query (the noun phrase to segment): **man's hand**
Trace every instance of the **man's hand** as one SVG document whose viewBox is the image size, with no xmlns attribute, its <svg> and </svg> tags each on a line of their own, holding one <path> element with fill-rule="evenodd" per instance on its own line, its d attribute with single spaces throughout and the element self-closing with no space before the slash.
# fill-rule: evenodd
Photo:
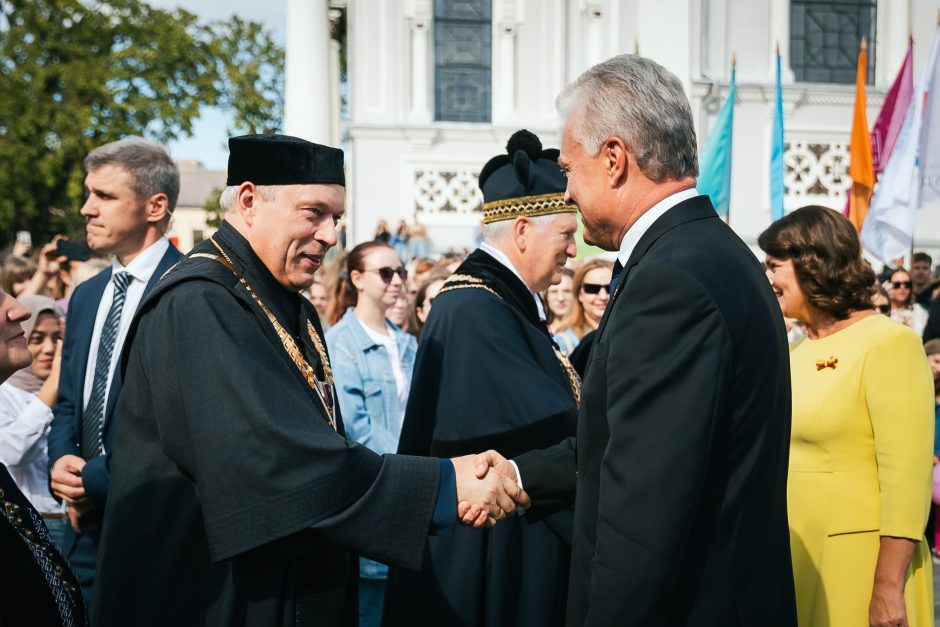
<svg viewBox="0 0 940 627">
<path fill-rule="evenodd" d="M 489 451 L 481 455 L 471 455 L 452 459 L 456 476 L 458 505 L 458 513 L 463 523 L 476 527 L 493 526 L 497 521 L 514 512 L 517 505 L 527 509 L 530 499 L 514 480 L 499 473 L 488 473 L 489 466 L 504 458 L 494 451 Z"/>
<path fill-rule="evenodd" d="M 68 504 L 72 508 L 87 509 L 88 503 L 82 480 L 81 471 L 86 463 L 84 459 L 74 455 L 63 455 L 53 465 L 50 480 L 50 485 L 52 492 Z"/>
<path fill-rule="evenodd" d="M 90 516 L 85 512 L 81 511 L 75 507 L 68 506 L 67 511 L 68 520 L 73 529 L 79 534 L 97 530 L 100 526 L 99 522 L 94 516 Z"/>
</svg>

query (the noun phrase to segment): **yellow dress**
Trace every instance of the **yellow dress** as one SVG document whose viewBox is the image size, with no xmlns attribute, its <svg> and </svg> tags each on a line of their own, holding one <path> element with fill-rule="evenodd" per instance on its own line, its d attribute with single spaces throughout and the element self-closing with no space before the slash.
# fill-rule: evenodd
<svg viewBox="0 0 940 627">
<path fill-rule="evenodd" d="M 872 315 L 826 338 L 801 340 L 790 348 L 793 405 L 788 487 L 788 512 L 799 627 L 867 627 L 868 611 L 881 535 L 919 540 L 905 580 L 905 597 L 910 627 L 934 627 L 931 561 L 924 533 L 931 498 L 934 412 L 933 383 L 920 338 L 913 331 L 883 315 Z"/>
</svg>

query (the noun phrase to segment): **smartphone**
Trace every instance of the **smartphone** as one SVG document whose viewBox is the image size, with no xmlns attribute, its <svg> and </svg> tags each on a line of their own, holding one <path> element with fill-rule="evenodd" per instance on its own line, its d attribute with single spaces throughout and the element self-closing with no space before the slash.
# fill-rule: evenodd
<svg viewBox="0 0 940 627">
<path fill-rule="evenodd" d="M 23 230 L 25 231 L 18 231 L 16 234 L 16 241 L 27 245 L 31 247 L 32 243 L 31 232 Z"/>
<path fill-rule="evenodd" d="M 90 257 L 90 249 L 86 243 L 61 239 L 56 242 L 56 256 L 59 257 L 63 256 L 70 260 L 81 261 L 87 261 Z"/>
</svg>

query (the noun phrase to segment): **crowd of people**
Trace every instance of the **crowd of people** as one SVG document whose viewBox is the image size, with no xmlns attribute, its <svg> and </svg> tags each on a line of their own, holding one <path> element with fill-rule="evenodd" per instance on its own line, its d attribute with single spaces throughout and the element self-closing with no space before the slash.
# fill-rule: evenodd
<svg viewBox="0 0 940 627">
<path fill-rule="evenodd" d="M 565 125 L 560 152 L 522 129 L 480 171 L 484 223 L 475 249 L 436 255 L 421 223 L 379 224 L 373 237 L 326 261 L 345 207 L 342 151 L 282 135 L 233 137 L 219 231 L 184 255 L 165 237 L 179 193 L 179 171 L 164 146 L 138 137 L 99 146 L 86 157 L 86 247 L 59 237 L 32 250 L 29 236 L 19 237 L 0 267 L 0 550 L 16 569 L 0 588 L 0 623 L 14 625 L 389 625 L 677 625 L 698 626 L 933 625 L 931 551 L 940 530 L 940 320 L 940 285 L 930 255 L 917 251 L 910 266 L 875 271 L 863 260 L 857 232 L 847 219 L 825 207 L 803 207 L 775 222 L 759 237 L 763 265 L 695 190 L 697 160 L 690 108 L 679 80 L 653 61 L 625 54 L 590 69 L 559 96 Z M 575 259 L 579 211 L 587 240 L 612 252 L 611 258 Z"/>
</svg>

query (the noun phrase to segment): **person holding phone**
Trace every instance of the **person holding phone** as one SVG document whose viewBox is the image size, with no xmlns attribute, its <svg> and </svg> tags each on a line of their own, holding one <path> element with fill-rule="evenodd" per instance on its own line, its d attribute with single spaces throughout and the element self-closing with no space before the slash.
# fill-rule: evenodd
<svg viewBox="0 0 940 627">
<path fill-rule="evenodd" d="M 46 296 L 23 296 L 20 303 L 30 311 L 30 318 L 21 323 L 32 359 L 29 366 L 18 371 L 0 386 L 0 461 L 7 466 L 19 487 L 40 513 L 58 548 L 63 545 L 65 529 L 65 506 L 53 497 L 49 489 L 47 439 L 59 386 L 63 313 L 53 300 Z"/>
</svg>

